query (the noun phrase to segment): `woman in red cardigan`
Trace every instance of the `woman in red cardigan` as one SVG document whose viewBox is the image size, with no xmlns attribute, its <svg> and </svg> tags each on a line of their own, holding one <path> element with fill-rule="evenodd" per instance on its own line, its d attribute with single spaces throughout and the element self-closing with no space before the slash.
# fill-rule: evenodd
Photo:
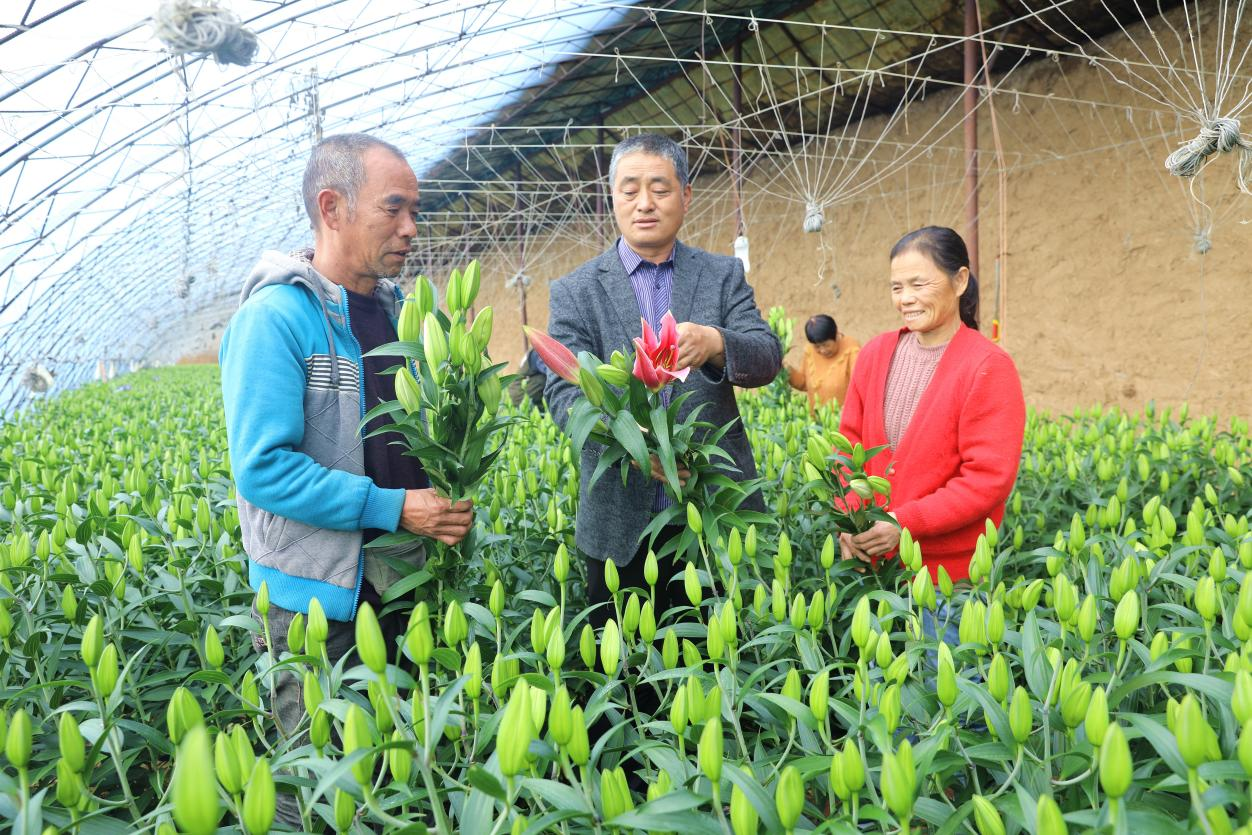
<svg viewBox="0 0 1252 835">
<path fill-rule="evenodd" d="M 963 239 L 952 229 L 930 226 L 909 233 L 891 249 L 890 276 L 892 299 L 904 326 L 874 338 L 861 351 L 843 407 L 840 430 L 854 443 L 888 447 L 866 465 L 869 473 L 887 477 L 892 484 L 891 513 L 900 527 L 885 521 L 858 535 L 841 534 L 843 556 L 871 562 L 896 552 L 902 526 L 918 541 L 933 579 L 941 565 L 954 581 L 967 578 L 970 558 L 988 517 L 998 526 L 1016 478 L 1024 435 L 1025 410 L 1020 380 L 1011 357 L 977 331 L 978 287 Z"/>
</svg>

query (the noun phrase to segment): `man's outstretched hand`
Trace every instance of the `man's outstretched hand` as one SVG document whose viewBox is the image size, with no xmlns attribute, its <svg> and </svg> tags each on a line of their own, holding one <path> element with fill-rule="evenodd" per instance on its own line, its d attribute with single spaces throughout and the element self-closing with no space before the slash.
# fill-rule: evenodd
<svg viewBox="0 0 1252 835">
<path fill-rule="evenodd" d="M 473 521 L 473 503 L 469 500 L 458 501 L 454 504 L 448 499 L 438 496 L 432 488 L 407 490 L 399 526 L 413 533 L 435 539 L 449 546 L 456 545 L 466 536 Z"/>
</svg>

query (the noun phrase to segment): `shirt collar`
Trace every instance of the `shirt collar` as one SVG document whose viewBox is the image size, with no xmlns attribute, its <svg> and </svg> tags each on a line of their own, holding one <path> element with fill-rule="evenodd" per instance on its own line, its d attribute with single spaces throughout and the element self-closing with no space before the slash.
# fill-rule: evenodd
<svg viewBox="0 0 1252 835">
<path fill-rule="evenodd" d="M 625 242 L 624 238 L 619 237 L 617 243 L 617 251 L 620 260 L 628 276 L 634 273 L 646 260 L 637 253 Z M 651 266 L 663 266 L 668 265 L 672 267 L 676 245 L 659 265 L 648 262 Z"/>
</svg>

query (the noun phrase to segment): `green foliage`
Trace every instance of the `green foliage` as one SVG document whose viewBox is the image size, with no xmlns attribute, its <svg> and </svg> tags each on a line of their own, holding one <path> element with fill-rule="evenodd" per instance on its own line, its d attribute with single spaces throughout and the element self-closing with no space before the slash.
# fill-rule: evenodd
<svg viewBox="0 0 1252 835">
<path fill-rule="evenodd" d="M 515 425 L 477 495 L 489 531 L 466 558 L 463 602 L 441 598 L 421 607 L 406 641 L 380 649 L 372 623 L 361 628 L 367 666 L 323 662 L 324 619 L 307 617 L 305 654 L 274 658 L 256 649 L 215 371 L 178 367 L 71 392 L 0 426 L 0 816 L 17 831 L 137 832 L 176 822 L 192 830 L 269 828 L 274 794 L 295 796 L 309 831 L 656 832 L 904 830 L 1226 832 L 1248 820 L 1252 735 L 1252 547 L 1248 425 L 1158 412 L 1083 411 L 1060 419 L 1031 414 L 1019 482 L 1003 524 L 983 541 L 991 569 L 934 609 L 945 648 L 923 630 L 936 590 L 897 564 L 863 575 L 826 545 L 841 523 L 805 469 L 811 437 L 835 438 L 837 417 L 825 410 L 810 419 L 803 398 L 742 397 L 770 514 L 750 528 L 716 508 L 699 508 L 678 555 L 691 586 L 670 612 L 654 611 L 654 589 L 619 588 L 606 629 L 586 632 L 585 563 L 573 550 L 578 458 L 568 439 L 540 412 L 505 412 Z M 312 716 L 287 737 L 273 732 L 271 686 L 276 669 L 301 676 Z"/>
</svg>

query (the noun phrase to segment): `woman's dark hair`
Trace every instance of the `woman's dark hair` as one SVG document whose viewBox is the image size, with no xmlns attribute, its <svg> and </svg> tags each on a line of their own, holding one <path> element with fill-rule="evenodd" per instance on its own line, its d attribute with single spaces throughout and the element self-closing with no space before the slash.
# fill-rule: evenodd
<svg viewBox="0 0 1252 835">
<path fill-rule="evenodd" d="M 837 339 L 838 334 L 837 326 L 833 318 L 825 314 L 817 314 L 809 319 L 805 326 L 805 334 L 809 342 L 813 344 L 818 344 L 825 341 Z"/>
<path fill-rule="evenodd" d="M 967 247 L 961 236 L 951 228 L 935 226 L 926 226 L 909 233 L 900 239 L 893 247 L 890 253 L 891 260 L 906 251 L 915 250 L 926 256 L 951 279 L 963 267 L 969 270 L 970 262 Z M 959 301 L 959 313 L 962 323 L 973 329 L 978 329 L 979 300 L 979 284 L 971 269 L 967 286 Z"/>
</svg>

